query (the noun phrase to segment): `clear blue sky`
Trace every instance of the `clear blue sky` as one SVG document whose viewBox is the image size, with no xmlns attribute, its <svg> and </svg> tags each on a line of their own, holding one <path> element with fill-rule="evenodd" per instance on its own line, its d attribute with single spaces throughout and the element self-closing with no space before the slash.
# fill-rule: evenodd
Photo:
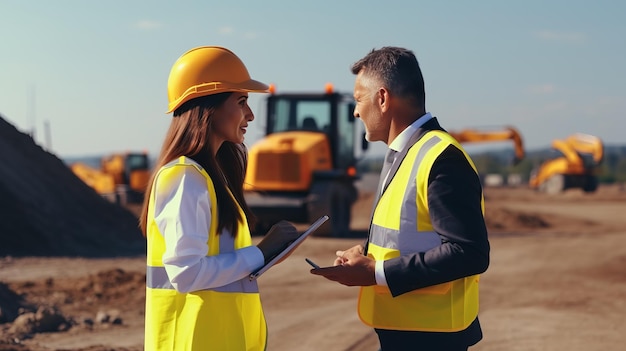
<svg viewBox="0 0 626 351">
<path fill-rule="evenodd" d="M 484 1 L 286 1 L 278 0 L 246 1 L 42 0 L 0 0 L 0 113 L 21 131 L 35 130 L 35 139 L 60 157 L 83 156 L 119 151 L 144 150 L 157 154 L 171 117 L 165 113 L 167 76 L 173 63 L 184 51 L 199 45 L 220 45 L 230 48 L 245 62 L 253 78 L 276 85 L 280 91 L 321 91 L 326 82 L 332 82 L 338 91 L 352 92 L 354 78 L 348 67 L 372 49 L 387 45 L 404 46 L 415 51 L 425 76 L 428 109 L 449 129 L 512 125 L 520 131 L 528 149 L 547 148 L 552 140 L 578 131 L 599 136 L 608 144 L 623 144 L 626 139 L 626 0 Z M 261 94 L 251 94 L 250 104 L 257 118 L 246 137 L 248 145 L 260 137 L 264 118 Z M 50 139 L 46 138 L 45 124 L 49 125 Z"/>
</svg>

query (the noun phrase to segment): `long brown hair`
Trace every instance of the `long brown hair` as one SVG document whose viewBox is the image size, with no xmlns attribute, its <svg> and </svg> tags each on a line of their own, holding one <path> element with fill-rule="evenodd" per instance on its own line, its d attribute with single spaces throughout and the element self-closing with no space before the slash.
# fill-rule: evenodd
<svg viewBox="0 0 626 351">
<path fill-rule="evenodd" d="M 238 221 L 242 219 L 238 210 L 237 203 L 242 208 L 250 226 L 254 225 L 254 216 L 245 201 L 243 193 L 243 186 L 247 165 L 247 150 L 244 144 L 240 144 L 224 141 L 215 155 L 210 142 L 211 138 L 213 118 L 216 109 L 224 103 L 232 93 L 226 92 L 193 99 L 185 103 L 174 111 L 173 118 L 165 138 L 150 181 L 147 188 L 139 221 L 140 227 L 145 237 L 147 232 L 148 210 L 154 179 L 160 168 L 181 156 L 187 156 L 201 165 L 207 172 L 211 178 L 216 192 L 218 208 L 218 235 L 224 229 L 228 229 L 233 236 L 237 235 Z M 228 190 L 233 194 L 235 200 L 229 195 Z"/>
</svg>

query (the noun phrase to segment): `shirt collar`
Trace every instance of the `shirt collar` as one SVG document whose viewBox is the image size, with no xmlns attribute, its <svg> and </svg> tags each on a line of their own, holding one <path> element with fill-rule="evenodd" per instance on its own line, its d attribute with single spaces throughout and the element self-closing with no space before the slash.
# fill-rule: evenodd
<svg viewBox="0 0 626 351">
<path fill-rule="evenodd" d="M 432 118 L 430 111 L 416 120 L 398 135 L 392 142 L 388 147 L 393 150 L 398 152 L 402 150 L 408 143 L 412 135 L 424 124 Z"/>
</svg>

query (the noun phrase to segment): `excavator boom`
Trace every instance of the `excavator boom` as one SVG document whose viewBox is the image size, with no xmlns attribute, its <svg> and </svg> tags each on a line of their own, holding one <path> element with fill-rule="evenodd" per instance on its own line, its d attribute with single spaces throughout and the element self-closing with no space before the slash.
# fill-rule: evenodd
<svg viewBox="0 0 626 351">
<path fill-rule="evenodd" d="M 521 135 L 515 128 L 508 126 L 502 129 L 486 130 L 472 128 L 464 129 L 457 131 L 451 131 L 449 132 L 455 139 L 461 143 L 497 142 L 510 140 L 513 142 L 515 155 L 514 164 L 519 163 L 525 156 L 525 152 Z"/>
</svg>

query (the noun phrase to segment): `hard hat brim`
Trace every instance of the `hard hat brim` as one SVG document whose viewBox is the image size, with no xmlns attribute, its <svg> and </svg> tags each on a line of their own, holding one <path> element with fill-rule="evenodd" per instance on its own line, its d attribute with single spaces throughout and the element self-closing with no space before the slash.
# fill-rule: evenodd
<svg viewBox="0 0 626 351">
<path fill-rule="evenodd" d="M 229 82 L 213 82 L 202 84 L 189 88 L 184 94 L 174 101 L 168 104 L 168 111 L 165 113 L 170 113 L 174 111 L 184 103 L 190 100 L 201 97 L 220 93 L 229 92 L 269 93 L 269 86 L 256 80 L 250 79 L 246 81 L 237 83 Z"/>
</svg>

